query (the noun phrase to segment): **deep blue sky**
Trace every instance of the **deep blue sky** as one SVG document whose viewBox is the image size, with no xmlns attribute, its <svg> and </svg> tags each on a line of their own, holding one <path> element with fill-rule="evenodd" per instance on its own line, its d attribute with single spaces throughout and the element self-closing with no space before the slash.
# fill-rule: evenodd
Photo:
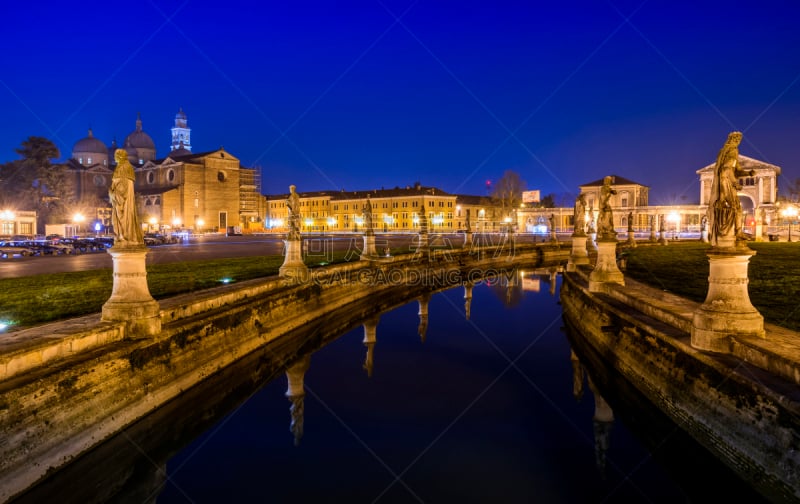
<svg viewBox="0 0 800 504">
<path fill-rule="evenodd" d="M 285 192 L 292 182 L 302 190 L 378 188 L 421 182 L 451 192 L 484 194 L 486 179 L 496 181 L 507 168 L 518 171 L 529 187 L 545 193 L 576 193 L 578 185 L 614 173 L 651 186 L 651 204 L 698 201 L 699 184 L 694 170 L 712 162 L 730 130 L 744 131 L 741 153 L 783 166 L 782 188 L 800 175 L 800 3 L 792 1 L 705 2 L 645 1 L 548 2 L 364 0 L 359 2 L 257 1 L 202 2 L 189 0 L 140 2 L 16 2 L 5 6 L 0 45 L 4 60 L 0 72 L 0 162 L 17 158 L 14 149 L 31 134 L 53 138 L 65 159 L 89 127 L 108 145 L 115 136 L 119 143 L 133 130 L 137 111 L 141 112 L 145 131 L 155 139 L 158 158 L 167 154 L 175 115 L 180 106 L 187 113 L 194 152 L 224 147 L 246 165 L 263 168 L 263 193 Z"/>
</svg>

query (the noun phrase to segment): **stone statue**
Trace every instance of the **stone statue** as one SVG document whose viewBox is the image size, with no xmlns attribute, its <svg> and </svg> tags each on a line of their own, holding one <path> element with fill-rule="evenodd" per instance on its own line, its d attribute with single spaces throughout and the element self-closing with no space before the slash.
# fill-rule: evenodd
<svg viewBox="0 0 800 504">
<path fill-rule="evenodd" d="M 742 133 L 735 131 L 729 134 L 727 139 L 717 157 L 708 208 L 708 219 L 710 223 L 709 235 L 715 245 L 720 237 L 739 239 L 745 238 L 742 232 L 743 216 L 742 208 L 737 192 L 742 188 L 738 181 L 738 177 L 754 175 L 754 170 L 740 170 L 738 164 L 738 147 L 742 138 Z"/>
<path fill-rule="evenodd" d="M 581 193 L 577 197 L 575 202 L 573 219 L 574 223 L 574 236 L 584 236 L 585 232 L 586 218 L 585 220 L 586 206 L 585 195 Z"/>
<path fill-rule="evenodd" d="M 627 229 L 629 234 L 634 232 L 633 219 L 633 213 L 629 211 L 628 217 L 627 215 L 628 227 Z"/>
<path fill-rule="evenodd" d="M 617 193 L 611 186 L 614 177 L 609 176 L 605 176 L 603 184 L 600 193 L 599 211 L 598 220 L 598 234 L 601 239 L 613 239 L 617 233 L 614 230 L 612 208 L 610 202 L 611 196 Z"/>
<path fill-rule="evenodd" d="M 300 221 L 301 217 L 300 212 L 300 204 L 299 195 L 297 194 L 295 185 L 289 185 L 290 193 L 286 201 L 288 213 L 288 225 L 289 231 L 287 236 L 287 240 L 294 241 L 300 240 Z"/>
<path fill-rule="evenodd" d="M 701 232 L 705 232 L 707 229 L 708 218 L 707 215 L 703 215 L 700 222 L 701 230 Z"/>
<path fill-rule="evenodd" d="M 555 230 L 555 218 L 554 214 L 551 214 L 551 215 L 548 219 L 551 232 Z"/>
<path fill-rule="evenodd" d="M 109 188 L 109 199 L 112 205 L 112 222 L 115 238 L 115 246 L 127 247 L 134 246 L 144 246 L 143 233 L 138 213 L 134 189 L 135 175 L 133 165 L 128 161 L 127 152 L 123 149 L 117 149 L 114 154 L 117 165 L 113 173 L 111 184 Z"/>
<path fill-rule="evenodd" d="M 472 232 L 471 228 L 470 215 L 470 209 L 466 209 L 466 220 L 465 225 L 467 234 Z"/>
<path fill-rule="evenodd" d="M 373 215 L 371 202 L 369 196 L 367 196 L 367 199 L 363 213 L 363 218 L 365 230 L 367 235 L 371 235 L 374 234 L 373 227 Z"/>
</svg>

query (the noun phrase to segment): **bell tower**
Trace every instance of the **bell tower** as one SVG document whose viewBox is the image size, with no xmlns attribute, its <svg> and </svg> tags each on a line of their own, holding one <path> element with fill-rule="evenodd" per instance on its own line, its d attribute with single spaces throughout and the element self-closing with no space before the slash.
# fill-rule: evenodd
<svg viewBox="0 0 800 504">
<path fill-rule="evenodd" d="M 191 129 L 187 127 L 187 120 L 186 115 L 181 108 L 175 117 L 175 126 L 171 129 L 172 135 L 171 152 L 181 148 L 191 152 L 191 148 L 190 135 Z"/>
</svg>

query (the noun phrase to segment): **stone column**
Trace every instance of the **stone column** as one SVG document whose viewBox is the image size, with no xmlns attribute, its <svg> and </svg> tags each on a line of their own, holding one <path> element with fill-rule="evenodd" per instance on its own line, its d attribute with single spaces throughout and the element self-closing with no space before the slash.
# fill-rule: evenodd
<svg viewBox="0 0 800 504">
<path fill-rule="evenodd" d="M 291 417 L 290 426 L 290 430 L 294 437 L 294 443 L 297 447 L 303 435 L 304 425 L 304 376 L 310 365 L 310 354 L 307 354 L 288 367 L 286 371 L 288 386 L 285 394 L 291 403 L 290 410 Z"/>
<path fill-rule="evenodd" d="M 709 262 L 709 288 L 706 300 L 694 314 L 691 335 L 691 345 L 698 349 L 726 353 L 731 352 L 731 335 L 740 335 L 764 338 L 763 317 L 751 304 L 748 291 L 748 261 L 756 252 L 743 245 L 737 246 L 733 237 L 719 237 L 716 245 L 708 252 Z"/>
<path fill-rule="evenodd" d="M 286 253 L 284 263 L 279 269 L 280 276 L 296 282 L 305 280 L 308 276 L 308 269 L 303 260 L 302 255 L 302 241 L 299 239 L 288 239 L 284 241 Z"/>
<path fill-rule="evenodd" d="M 656 234 L 656 222 L 658 218 L 658 216 L 656 215 L 652 215 L 651 218 L 650 234 L 649 239 L 650 242 L 655 242 L 657 241 Z"/>
<path fill-rule="evenodd" d="M 589 288 L 590 292 L 599 292 L 603 290 L 605 284 L 611 283 L 625 286 L 624 277 L 617 265 L 616 256 L 617 239 L 613 238 L 598 239 L 598 253 L 595 267 L 589 276 Z"/>
<path fill-rule="evenodd" d="M 663 214 L 659 216 L 659 235 L 658 244 L 665 246 L 669 244 L 666 238 L 665 226 L 664 223 L 665 217 Z"/>
<path fill-rule="evenodd" d="M 376 333 L 379 317 L 377 316 L 368 320 L 363 323 L 364 333 L 363 344 L 368 348 L 363 367 L 367 373 L 368 377 L 372 376 L 374 365 L 374 347 L 376 343 Z"/>
<path fill-rule="evenodd" d="M 420 215 L 419 222 L 420 228 L 418 233 L 419 241 L 419 245 L 416 253 L 424 257 L 429 257 L 430 246 L 428 232 L 427 217 L 424 212 L 426 207 L 422 206 L 422 210 Z"/>
<path fill-rule="evenodd" d="M 125 247 L 114 246 L 107 251 L 112 255 L 113 265 L 113 283 L 112 294 L 102 308 L 102 321 L 126 322 L 126 337 L 138 337 L 151 336 L 159 333 L 161 329 L 160 307 L 150 294 L 146 276 L 145 257 L 147 253 L 147 249 L 143 244 Z"/>
</svg>

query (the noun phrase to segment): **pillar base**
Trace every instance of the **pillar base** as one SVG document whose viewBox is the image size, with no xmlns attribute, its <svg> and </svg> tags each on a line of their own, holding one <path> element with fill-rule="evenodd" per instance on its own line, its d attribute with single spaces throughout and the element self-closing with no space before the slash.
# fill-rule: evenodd
<svg viewBox="0 0 800 504">
<path fill-rule="evenodd" d="M 694 314 L 691 335 L 691 347 L 703 350 L 726 353 L 731 352 L 731 336 L 737 335 L 764 338 L 763 316 L 752 306 L 747 288 L 749 280 L 747 271 L 749 259 L 755 252 L 745 246 L 736 246 L 734 238 L 718 238 L 718 245 L 708 252 L 709 262 L 709 288 L 706 300 Z"/>
<path fill-rule="evenodd" d="M 623 273 L 619 270 L 616 260 L 616 254 L 617 240 L 601 240 L 597 241 L 598 250 L 597 259 L 594 270 L 589 274 L 589 288 L 590 292 L 598 292 L 603 290 L 605 284 L 612 284 L 625 285 Z"/>
<path fill-rule="evenodd" d="M 578 265 L 588 265 L 590 262 L 586 246 L 587 237 L 584 233 L 583 235 L 572 235 L 572 248 L 567 265 L 567 271 L 575 271 Z"/>
<path fill-rule="evenodd" d="M 308 268 L 304 263 L 302 257 L 302 242 L 299 240 L 284 240 L 286 253 L 284 263 L 279 269 L 279 276 L 292 280 L 297 281 L 306 279 L 308 275 Z"/>
<path fill-rule="evenodd" d="M 377 253 L 375 247 L 375 238 L 374 234 L 365 234 L 363 237 L 363 248 L 359 258 L 362 260 L 374 260 L 378 258 Z"/>
<path fill-rule="evenodd" d="M 113 265 L 113 283 L 112 294 L 102 308 L 101 319 L 105 321 L 126 322 L 126 337 L 131 338 L 153 336 L 161 331 L 160 307 L 150 294 L 146 276 L 145 258 L 148 250 L 143 244 L 125 247 L 115 246 L 107 251 L 112 255 Z"/>
</svg>

